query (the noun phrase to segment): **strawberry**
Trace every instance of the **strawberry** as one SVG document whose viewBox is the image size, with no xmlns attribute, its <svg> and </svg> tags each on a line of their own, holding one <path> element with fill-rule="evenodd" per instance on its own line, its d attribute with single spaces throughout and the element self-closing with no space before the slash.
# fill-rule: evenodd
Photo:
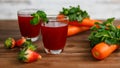
<svg viewBox="0 0 120 68">
<path fill-rule="evenodd" d="M 38 61 L 36 60 L 41 59 L 41 55 L 29 49 L 25 48 L 21 50 L 19 54 L 18 58 L 20 61 L 28 63 L 31 62 Z"/>
<path fill-rule="evenodd" d="M 15 42 L 14 38 L 9 37 L 9 38 L 6 39 L 4 43 L 4 46 L 7 48 L 14 48 L 15 46 Z"/>
<path fill-rule="evenodd" d="M 26 41 L 25 37 L 20 37 L 22 38 L 16 41 L 16 46 L 21 47 L 19 46 L 23 45 Z"/>
</svg>

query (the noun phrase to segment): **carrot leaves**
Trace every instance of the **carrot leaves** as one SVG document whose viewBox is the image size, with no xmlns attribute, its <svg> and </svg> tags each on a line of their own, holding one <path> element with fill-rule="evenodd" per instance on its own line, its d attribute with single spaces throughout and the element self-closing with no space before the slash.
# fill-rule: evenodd
<svg viewBox="0 0 120 68">
<path fill-rule="evenodd" d="M 63 14 L 68 17 L 69 21 L 76 21 L 80 22 L 85 18 L 89 18 L 89 16 L 87 12 L 80 9 L 80 8 L 79 4 L 77 7 L 73 7 L 71 6 L 68 8 L 63 8 L 61 12 L 59 13 L 62 14 Z"/>
<path fill-rule="evenodd" d="M 90 42 L 91 47 L 93 47 L 97 44 L 101 42 L 106 42 L 108 44 L 120 44 L 120 29 L 113 25 L 114 18 L 110 18 L 105 21 L 106 22 L 100 23 L 96 22 L 96 25 L 100 27 L 93 26 L 91 29 L 92 32 L 91 33 L 89 37 L 87 38 L 91 41 Z"/>
</svg>

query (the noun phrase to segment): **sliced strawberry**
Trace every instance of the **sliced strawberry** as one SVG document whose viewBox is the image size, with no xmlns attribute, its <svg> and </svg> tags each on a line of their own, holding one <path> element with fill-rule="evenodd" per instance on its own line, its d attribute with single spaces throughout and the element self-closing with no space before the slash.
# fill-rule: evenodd
<svg viewBox="0 0 120 68">
<path fill-rule="evenodd" d="M 15 46 L 15 42 L 14 38 L 9 37 L 9 38 L 6 39 L 4 43 L 4 46 L 7 48 L 14 48 Z"/>
<path fill-rule="evenodd" d="M 25 37 L 20 37 L 22 38 L 16 41 L 16 46 L 20 46 L 19 47 L 25 43 L 26 41 Z"/>
<path fill-rule="evenodd" d="M 24 49 L 20 51 L 19 56 L 19 60 L 23 62 L 33 62 L 39 60 L 37 59 L 41 59 L 41 55 L 31 50 L 27 49 Z"/>
</svg>

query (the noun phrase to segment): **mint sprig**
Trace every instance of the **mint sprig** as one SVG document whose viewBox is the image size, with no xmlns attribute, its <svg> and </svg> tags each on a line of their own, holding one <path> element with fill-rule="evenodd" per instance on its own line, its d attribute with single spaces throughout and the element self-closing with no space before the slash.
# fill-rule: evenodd
<svg viewBox="0 0 120 68">
<path fill-rule="evenodd" d="M 114 18 L 110 18 L 105 21 L 106 22 L 101 23 L 97 23 L 95 24 L 99 26 L 99 28 L 95 26 L 92 27 L 91 30 L 92 31 L 89 37 L 88 38 L 90 41 L 90 46 L 93 47 L 97 44 L 101 42 L 104 42 L 108 44 L 118 44 L 119 46 L 120 42 L 120 29 L 113 25 Z"/>
<path fill-rule="evenodd" d="M 38 11 L 30 15 L 34 17 L 33 18 L 30 22 L 32 25 L 36 25 L 40 22 L 38 21 L 48 22 L 47 14 L 43 11 L 39 10 Z"/>
<path fill-rule="evenodd" d="M 68 8 L 64 8 L 63 6 L 62 12 L 61 10 L 60 14 L 63 14 L 68 17 L 69 21 L 76 21 L 80 22 L 85 18 L 89 18 L 90 17 L 87 12 L 82 10 L 82 8 L 81 10 L 79 5 L 76 7 L 71 6 Z"/>
</svg>

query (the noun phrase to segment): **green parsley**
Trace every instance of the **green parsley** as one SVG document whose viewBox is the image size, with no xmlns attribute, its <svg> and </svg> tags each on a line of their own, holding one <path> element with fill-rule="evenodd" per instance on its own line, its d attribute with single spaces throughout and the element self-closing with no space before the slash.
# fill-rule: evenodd
<svg viewBox="0 0 120 68">
<path fill-rule="evenodd" d="M 29 22 L 33 25 L 37 25 L 39 22 L 41 20 L 45 22 L 48 22 L 48 19 L 46 13 L 43 11 L 39 10 L 35 13 L 31 14 L 32 17 L 33 15 L 33 19 Z"/>
<path fill-rule="evenodd" d="M 73 7 L 71 6 L 68 8 L 63 8 L 61 12 L 59 13 L 62 14 L 63 14 L 68 17 L 69 21 L 76 21 L 80 22 L 85 18 L 89 18 L 89 16 L 87 12 L 80 9 L 80 8 L 79 4 L 77 7 Z"/>
<path fill-rule="evenodd" d="M 88 38 L 90 41 L 90 46 L 93 47 L 97 44 L 101 42 L 104 42 L 108 44 L 118 44 L 119 46 L 120 42 L 120 29 L 113 25 L 114 18 L 110 18 L 105 21 L 106 22 L 100 23 L 96 22 L 95 24 L 99 26 L 99 28 L 98 28 L 95 26 L 92 27 L 91 30 L 92 31 L 89 37 Z"/>
</svg>

